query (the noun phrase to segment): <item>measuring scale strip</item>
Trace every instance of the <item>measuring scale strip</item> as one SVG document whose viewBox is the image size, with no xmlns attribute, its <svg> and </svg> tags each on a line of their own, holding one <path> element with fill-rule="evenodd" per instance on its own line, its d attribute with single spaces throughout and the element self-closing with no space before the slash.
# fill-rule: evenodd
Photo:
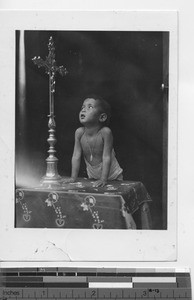
<svg viewBox="0 0 194 300">
<path fill-rule="evenodd" d="M 71 289 L 61 288 L 48 288 L 44 289 L 38 288 L 25 288 L 21 289 L 15 288 L 16 289 L 0 288 L 0 298 L 5 300 L 9 298 L 12 300 L 15 299 L 19 300 L 20 299 L 49 299 L 85 299 L 132 299 L 140 299 L 144 298 L 157 299 L 161 298 L 163 299 L 167 298 L 180 299 L 181 298 L 186 300 L 191 299 L 191 289 L 185 288 L 179 288 L 175 289 L 169 288 L 152 289 L 150 288 L 146 289 L 138 288 L 127 289 L 111 288 L 102 288 L 94 289 L 90 288 L 86 289 L 80 288 Z"/>
<path fill-rule="evenodd" d="M 121 299 L 132 300 L 145 298 L 150 299 L 158 299 L 191 300 L 191 287 L 190 272 L 182 270 L 175 271 L 166 269 L 139 269 L 118 269 L 92 268 L 88 269 L 84 268 L 79 269 L 75 268 L 13 268 L 0 268 L 0 300 L 5 300 L 9 299 L 13 300 L 54 299 L 69 299 L 73 300 L 80 299 L 94 300 L 103 299 Z"/>
</svg>

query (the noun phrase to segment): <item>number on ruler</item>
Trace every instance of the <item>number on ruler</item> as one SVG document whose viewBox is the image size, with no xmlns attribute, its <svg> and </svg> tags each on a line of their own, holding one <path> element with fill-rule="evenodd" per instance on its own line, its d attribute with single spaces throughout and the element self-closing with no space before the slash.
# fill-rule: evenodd
<svg viewBox="0 0 194 300">
<path fill-rule="evenodd" d="M 91 293 L 91 297 L 96 297 L 96 290 L 92 290 Z"/>
<path fill-rule="evenodd" d="M 143 297 L 147 297 L 147 290 L 144 290 L 142 293 Z"/>
</svg>

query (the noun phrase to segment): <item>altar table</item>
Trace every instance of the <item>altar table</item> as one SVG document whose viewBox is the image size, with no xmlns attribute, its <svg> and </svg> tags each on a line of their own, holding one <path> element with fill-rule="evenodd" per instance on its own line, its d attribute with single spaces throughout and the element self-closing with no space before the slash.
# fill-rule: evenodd
<svg viewBox="0 0 194 300">
<path fill-rule="evenodd" d="M 141 182 L 123 181 L 114 181 L 108 182 L 106 186 L 97 188 L 93 186 L 94 181 L 86 179 L 80 178 L 74 183 L 63 183 L 60 187 L 48 189 L 41 187 L 33 188 L 16 188 L 16 208 L 15 227 L 22 228 L 67 228 L 112 229 L 131 229 L 128 219 L 129 213 L 133 215 L 138 211 L 140 215 L 140 229 L 151 229 L 151 218 L 149 204 L 152 201 L 145 187 Z"/>
</svg>

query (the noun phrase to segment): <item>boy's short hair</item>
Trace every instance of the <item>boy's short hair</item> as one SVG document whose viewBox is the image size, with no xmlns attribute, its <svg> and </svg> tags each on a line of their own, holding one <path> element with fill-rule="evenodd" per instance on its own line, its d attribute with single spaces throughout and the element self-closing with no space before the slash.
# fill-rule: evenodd
<svg viewBox="0 0 194 300">
<path fill-rule="evenodd" d="M 108 125 L 111 117 L 111 108 L 108 102 L 101 97 L 101 96 L 95 94 L 91 94 L 89 95 L 84 99 L 89 98 L 91 98 L 97 101 L 98 101 L 98 103 L 101 109 L 101 113 L 106 113 L 107 117 L 107 120 L 103 123 L 107 125 Z"/>
</svg>

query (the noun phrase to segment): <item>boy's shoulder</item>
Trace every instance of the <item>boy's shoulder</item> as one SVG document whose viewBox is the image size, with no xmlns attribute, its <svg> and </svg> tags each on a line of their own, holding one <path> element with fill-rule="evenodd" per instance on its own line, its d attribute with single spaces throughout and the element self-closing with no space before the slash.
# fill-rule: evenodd
<svg viewBox="0 0 194 300">
<path fill-rule="evenodd" d="M 112 132 L 110 128 L 105 126 L 106 127 L 102 127 L 101 132 L 101 133 L 105 135 L 109 135 L 113 133 Z"/>
<path fill-rule="evenodd" d="M 77 128 L 75 132 L 75 136 L 79 138 L 83 135 L 84 131 L 84 127 L 81 127 Z"/>
</svg>

